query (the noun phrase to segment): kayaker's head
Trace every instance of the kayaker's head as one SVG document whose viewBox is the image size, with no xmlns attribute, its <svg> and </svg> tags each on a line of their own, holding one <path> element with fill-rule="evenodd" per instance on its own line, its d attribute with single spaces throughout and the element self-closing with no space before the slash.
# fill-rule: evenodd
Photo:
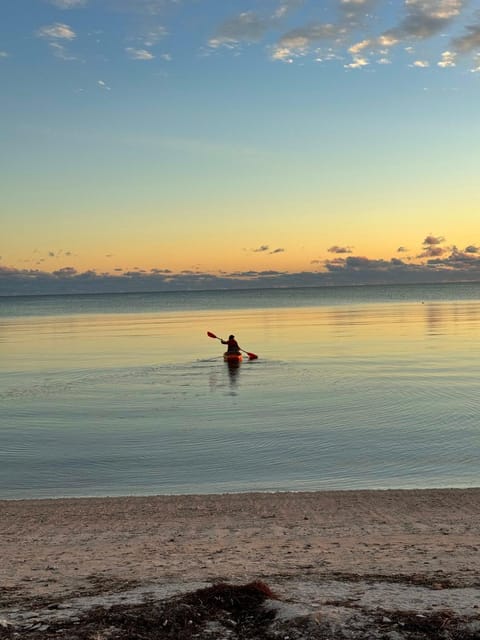
<svg viewBox="0 0 480 640">
<path fill-rule="evenodd" d="M 233 335 L 229 335 L 229 340 L 231 340 L 235 338 L 235 336 Z"/>
</svg>

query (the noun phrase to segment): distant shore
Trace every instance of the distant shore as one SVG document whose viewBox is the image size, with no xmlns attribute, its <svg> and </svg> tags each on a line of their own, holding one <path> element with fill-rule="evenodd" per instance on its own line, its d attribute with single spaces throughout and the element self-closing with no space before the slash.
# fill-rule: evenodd
<svg viewBox="0 0 480 640">
<path fill-rule="evenodd" d="M 8 600 L 38 598 L 50 600 L 101 590 L 113 590 L 129 584 L 267 580 L 282 577 L 320 580 L 352 575 L 367 579 L 397 576 L 396 580 L 413 578 L 416 583 L 441 583 L 461 587 L 474 585 L 480 574 L 478 535 L 480 528 L 480 488 L 466 489 L 359 491 L 332 491 L 305 493 L 254 493 L 207 495 L 0 501 L 0 534 L 2 542 L 2 597 Z"/>
</svg>

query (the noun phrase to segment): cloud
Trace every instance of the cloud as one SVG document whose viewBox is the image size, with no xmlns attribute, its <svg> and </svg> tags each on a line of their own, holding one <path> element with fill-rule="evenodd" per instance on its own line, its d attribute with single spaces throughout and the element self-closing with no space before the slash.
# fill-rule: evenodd
<svg viewBox="0 0 480 640">
<path fill-rule="evenodd" d="M 403 246 L 399 246 L 401 247 L 398 247 L 397 252 L 400 253 L 406 252 L 409 250 Z"/>
<path fill-rule="evenodd" d="M 51 50 L 54 56 L 65 61 L 78 60 L 76 56 L 69 54 L 65 46 L 58 42 L 52 41 L 48 43 Z"/>
<path fill-rule="evenodd" d="M 369 60 L 365 57 L 356 55 L 358 56 L 354 56 L 353 62 L 344 65 L 346 69 L 347 68 L 354 69 L 358 69 L 369 65 L 370 64 Z"/>
<path fill-rule="evenodd" d="M 3 59 L 9 57 L 9 56 L 8 52 L 4 51 L 0 51 L 0 59 Z"/>
<path fill-rule="evenodd" d="M 277 8 L 271 13 L 263 15 L 251 10 L 242 12 L 225 20 L 216 30 L 213 35 L 209 40 L 209 46 L 214 49 L 219 47 L 236 48 L 241 42 L 250 43 L 255 43 L 260 41 L 270 29 L 278 27 L 291 11 L 298 8 L 304 4 L 304 0 L 282 0 Z"/>
<path fill-rule="evenodd" d="M 305 0 L 281 0 L 280 5 L 274 13 L 274 18 L 280 19 L 284 17 L 293 10 L 300 7 L 304 4 Z"/>
<path fill-rule="evenodd" d="M 471 70 L 472 73 L 476 73 L 480 72 L 480 53 L 478 54 L 476 54 L 474 58 L 474 65 L 472 69 Z"/>
<path fill-rule="evenodd" d="M 136 49 L 128 46 L 125 50 L 127 54 L 131 59 L 138 60 L 152 60 L 155 56 L 150 52 L 144 49 Z"/>
<path fill-rule="evenodd" d="M 422 253 L 420 253 L 417 257 L 421 258 L 430 257 L 435 257 L 440 256 L 446 253 L 447 250 L 445 248 L 438 246 L 427 246 Z"/>
<path fill-rule="evenodd" d="M 282 36 L 272 50 L 271 56 L 273 60 L 291 61 L 295 57 L 304 56 L 314 47 L 329 42 L 339 44 L 344 42 L 349 34 L 360 27 L 366 20 L 371 9 L 377 4 L 379 0 L 340 0 L 338 7 L 340 16 L 337 22 L 312 22 L 307 25 L 290 30 Z M 351 52 L 354 56 L 353 62 L 345 67 L 358 68 L 369 64 L 366 58 L 358 54 L 362 49 L 370 45 L 372 41 L 368 39 L 352 45 Z"/>
<path fill-rule="evenodd" d="M 252 250 L 254 252 L 265 252 L 269 250 L 269 245 L 261 245 L 261 246 L 257 248 Z"/>
<path fill-rule="evenodd" d="M 438 257 L 444 255 L 448 250 L 439 245 L 446 239 L 441 236 L 435 236 L 429 233 L 424 239 L 422 243 L 424 248 L 422 252 L 416 257 L 421 258 L 429 258 Z"/>
<path fill-rule="evenodd" d="M 291 29 L 280 36 L 275 44 L 269 47 L 271 59 L 289 62 L 292 58 L 306 55 L 313 46 L 320 43 L 342 40 L 348 32 L 356 28 L 364 21 L 369 9 L 379 2 L 376 0 L 341 0 L 338 6 L 340 15 L 338 23 L 328 23 L 312 21 L 308 24 Z M 281 1 L 281 5 L 271 14 L 262 15 L 254 11 L 246 11 L 230 18 L 221 24 L 209 41 L 210 47 L 215 48 L 223 47 L 236 48 L 241 42 L 252 43 L 258 42 L 271 30 L 280 28 L 285 17 L 293 11 L 308 3 L 299 0 Z"/>
<path fill-rule="evenodd" d="M 103 80 L 98 80 L 97 83 L 96 83 L 99 88 L 108 91 L 112 90 L 111 89 Z"/>
<path fill-rule="evenodd" d="M 50 0 L 50 3 L 58 8 L 67 10 L 72 9 L 86 7 L 88 0 Z"/>
<path fill-rule="evenodd" d="M 54 276 L 61 277 L 70 277 L 75 275 L 78 273 L 76 269 L 72 267 L 65 267 L 58 270 L 52 272 Z"/>
<path fill-rule="evenodd" d="M 68 53 L 68 51 L 62 41 L 70 42 L 76 38 L 76 34 L 69 25 L 61 23 L 54 23 L 54 24 L 42 27 L 36 32 L 37 36 L 48 41 L 49 48 L 55 57 L 66 61 L 77 60 L 78 58 Z"/>
<path fill-rule="evenodd" d="M 437 64 L 439 67 L 444 68 L 455 67 L 456 65 L 456 60 L 457 54 L 453 52 L 447 51 L 446 51 L 441 54 L 441 60 Z"/>
<path fill-rule="evenodd" d="M 352 253 L 352 248 L 348 246 L 340 246 L 334 245 L 329 248 L 328 247 L 328 252 L 338 254 L 347 254 Z"/>
<path fill-rule="evenodd" d="M 366 21 L 370 13 L 379 2 L 379 0 L 340 0 L 339 6 L 340 14 L 341 14 L 340 23 L 351 30 L 357 28 Z"/>
<path fill-rule="evenodd" d="M 360 68 L 368 65 L 370 61 L 368 56 L 377 53 L 384 54 L 376 63 L 390 62 L 389 58 L 385 57 L 385 53 L 391 48 L 404 42 L 419 41 L 427 39 L 439 34 L 451 24 L 460 14 L 467 0 L 405 0 L 405 5 L 406 14 L 397 26 L 389 29 L 378 36 L 360 41 L 349 48 L 354 60 L 349 64 L 343 65 L 347 68 Z M 455 55 L 450 52 L 446 52 L 438 66 L 442 67 L 456 66 L 454 60 Z M 429 63 L 424 60 L 417 60 L 410 66 L 422 68 L 428 67 Z M 410 55 L 414 51 L 412 46 L 408 46 L 404 48 Z"/>
<path fill-rule="evenodd" d="M 432 234 L 428 234 L 430 235 L 426 236 L 422 243 L 424 246 L 428 246 L 437 245 L 441 243 L 445 240 L 445 238 L 441 236 L 433 236 Z"/>
<path fill-rule="evenodd" d="M 347 268 L 351 270 L 358 270 L 373 269 L 377 270 L 381 268 L 385 268 L 391 264 L 391 261 L 369 259 L 369 258 L 362 256 L 354 256 L 356 257 L 338 258 L 330 261 L 326 261 L 325 265 L 328 270 L 334 271 Z"/>
<path fill-rule="evenodd" d="M 453 38 L 452 43 L 453 48 L 457 51 L 461 53 L 465 53 L 474 52 L 480 50 L 480 24 L 476 24 L 474 25 L 470 25 L 466 27 L 468 33 L 464 35 L 459 37 Z"/>
<path fill-rule="evenodd" d="M 449 254 L 442 258 L 436 257 L 428 261 L 428 266 L 434 266 L 438 268 L 447 268 L 451 270 L 456 270 L 469 271 L 475 269 L 477 269 L 480 264 L 480 258 L 469 252 L 459 250 L 454 246 Z"/>
<path fill-rule="evenodd" d="M 179 4 L 178 0 L 109 0 L 109 3 L 112 8 L 117 11 L 122 11 L 152 16 L 158 15 L 162 13 L 168 8 Z"/>
<path fill-rule="evenodd" d="M 271 58 L 275 60 L 286 60 L 292 57 L 298 57 L 306 54 L 314 44 L 324 42 L 335 40 L 341 34 L 342 29 L 335 25 L 330 23 L 315 23 L 307 26 L 291 30 L 283 35 L 272 50 Z"/>
<path fill-rule="evenodd" d="M 455 14 L 452 8 L 448 9 L 447 4 L 462 2 L 465 0 L 406 0 L 407 15 L 399 26 L 383 33 L 376 37 L 371 36 L 348 46 L 348 39 L 368 22 L 373 22 L 373 9 L 379 4 L 379 0 L 338 0 L 339 18 L 337 22 L 331 23 L 314 23 L 293 29 L 282 36 L 273 50 L 271 58 L 275 60 L 291 61 L 295 57 L 306 55 L 312 47 L 330 41 L 337 47 L 346 46 L 353 59 L 350 63 L 344 64 L 344 68 L 361 68 L 370 65 L 369 55 L 375 52 L 381 56 L 376 62 L 380 64 L 390 64 L 391 60 L 386 55 L 386 49 L 399 43 L 402 37 L 421 31 L 419 25 L 427 22 L 427 18 L 434 20 L 439 20 L 443 25 L 451 13 L 451 20 Z M 434 6 L 439 3 L 445 5 L 441 11 L 437 11 Z"/>
<path fill-rule="evenodd" d="M 429 38 L 447 28 L 452 21 L 459 16 L 467 0 L 405 0 L 405 6 L 408 13 L 398 26 L 389 30 L 383 34 L 385 39 L 390 39 L 393 45 L 402 40 L 420 39 L 420 40 Z M 386 40 L 384 46 L 388 46 Z"/>
<path fill-rule="evenodd" d="M 365 39 L 352 45 L 348 50 L 352 55 L 357 55 L 362 52 L 362 51 L 371 47 L 373 43 L 373 41 L 369 39 Z"/>
<path fill-rule="evenodd" d="M 332 0 L 328 3 L 320 3 L 329 16 L 329 20 L 318 20 L 319 8 L 314 0 L 292 0 L 279 3 L 277 9 L 268 11 L 265 7 L 272 3 L 256 3 L 265 10 L 247 10 L 230 17 L 217 27 L 209 41 L 210 49 L 217 49 L 221 47 L 237 50 L 242 43 L 252 44 L 264 41 L 271 60 L 292 63 L 297 59 L 311 55 L 315 61 L 321 63 L 331 59 L 341 60 L 345 69 L 362 69 L 373 64 L 386 66 L 395 62 L 389 55 L 392 48 L 400 44 L 409 55 L 416 53 L 411 43 L 420 43 L 435 36 L 442 38 L 448 37 L 451 26 L 457 23 L 470 0 L 405 0 L 401 3 L 388 2 L 384 0 Z M 480 21 L 464 27 L 466 33 L 450 40 L 449 49 L 439 61 L 438 66 L 444 68 L 456 66 L 456 54 L 478 52 L 480 38 Z M 374 33 L 380 29 L 382 7 L 388 4 L 400 8 L 400 15 L 390 28 Z M 408 66 L 416 68 L 427 68 L 431 64 L 417 53 L 418 59 Z M 344 62 L 347 51 L 352 57 L 351 61 Z M 480 59 L 472 71 L 480 71 Z M 389 11 L 390 15 L 396 15 L 396 11 Z"/>
<path fill-rule="evenodd" d="M 72 40 L 76 38 L 76 34 L 75 33 L 70 26 L 60 23 L 56 23 L 48 26 L 41 27 L 37 32 L 37 36 L 42 38 L 55 40 L 58 39 Z"/>
<path fill-rule="evenodd" d="M 316 260 L 311 262 L 320 266 L 317 270 L 292 273 L 275 270 L 211 273 L 189 270 L 174 274 L 169 269 L 152 269 L 148 272 L 139 268 L 122 273 L 120 268 L 116 268 L 113 274 L 100 273 L 90 270 L 81 273 L 69 266 L 50 272 L 33 269 L 17 269 L 0 265 L 0 295 L 25 295 L 67 293 L 135 292 L 150 291 L 171 291 L 240 288 L 315 286 L 337 285 L 410 283 L 480 281 L 480 248 L 475 245 L 469 245 L 462 252 L 455 247 L 445 251 L 437 245 L 429 245 L 430 250 L 441 249 L 445 254 L 430 256 L 426 262 L 418 263 L 406 262 L 396 257 L 390 260 L 373 259 L 363 256 L 336 257 L 322 263 Z"/>
<path fill-rule="evenodd" d="M 269 21 L 252 11 L 247 11 L 225 21 L 218 29 L 215 34 L 209 41 L 210 47 L 215 48 L 223 46 L 234 46 L 241 42 L 257 42 L 263 37 L 269 26 Z"/>
<path fill-rule="evenodd" d="M 151 47 L 155 45 L 162 39 L 168 35 L 168 31 L 163 25 L 159 25 L 159 26 L 149 29 L 147 33 L 144 34 L 141 38 L 145 47 Z"/>
<path fill-rule="evenodd" d="M 283 248 L 276 248 L 270 252 L 270 255 L 281 253 L 285 252 L 285 249 Z"/>
</svg>

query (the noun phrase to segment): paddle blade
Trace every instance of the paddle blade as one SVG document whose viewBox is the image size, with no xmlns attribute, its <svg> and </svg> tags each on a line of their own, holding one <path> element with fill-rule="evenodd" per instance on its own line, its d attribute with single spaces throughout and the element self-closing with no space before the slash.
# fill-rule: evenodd
<svg viewBox="0 0 480 640">
<path fill-rule="evenodd" d="M 207 335 L 212 338 L 217 339 L 219 339 L 216 335 L 209 331 L 207 331 Z"/>
<path fill-rule="evenodd" d="M 247 353 L 249 360 L 253 360 L 258 359 L 258 355 L 257 355 L 253 353 L 247 352 Z"/>
</svg>

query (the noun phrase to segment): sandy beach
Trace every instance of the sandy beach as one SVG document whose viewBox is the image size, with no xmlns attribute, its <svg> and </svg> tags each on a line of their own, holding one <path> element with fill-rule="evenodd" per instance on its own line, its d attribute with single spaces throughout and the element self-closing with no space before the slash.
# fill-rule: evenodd
<svg viewBox="0 0 480 640">
<path fill-rule="evenodd" d="M 0 531 L 2 552 L 0 616 L 11 620 L 25 611 L 83 597 L 159 589 L 164 596 L 218 582 L 243 583 L 261 579 L 289 602 L 322 606 L 326 597 L 347 602 L 373 596 L 372 606 L 387 608 L 395 591 L 395 606 L 409 608 L 434 609 L 440 593 L 444 598 L 437 607 L 457 607 L 460 615 L 478 616 L 480 599 L 480 489 L 363 491 L 297 493 L 248 493 L 244 494 L 0 501 Z M 433 597 L 422 604 L 420 591 Z"/>
</svg>

